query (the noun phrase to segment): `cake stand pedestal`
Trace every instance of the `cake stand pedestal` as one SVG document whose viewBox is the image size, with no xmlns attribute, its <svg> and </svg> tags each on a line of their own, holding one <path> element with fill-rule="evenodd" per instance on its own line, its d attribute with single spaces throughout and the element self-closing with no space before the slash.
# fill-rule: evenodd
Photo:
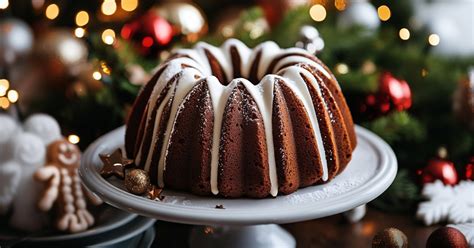
<svg viewBox="0 0 474 248">
<path fill-rule="evenodd" d="M 397 161 L 392 149 L 382 140 L 377 136 L 364 128 L 356 127 L 358 143 L 350 163 L 344 171 L 331 181 L 323 185 L 317 185 L 300 189 L 296 192 L 289 195 L 263 199 L 227 199 L 212 197 L 201 197 L 186 193 L 164 190 L 162 195 L 166 197 L 161 201 L 148 199 L 144 197 L 131 194 L 124 190 L 123 181 L 112 178 L 105 180 L 99 173 L 102 166 L 98 154 L 103 153 L 109 153 L 118 148 L 123 147 L 125 128 L 121 127 L 101 137 L 90 146 L 84 154 L 79 172 L 80 176 L 86 187 L 98 195 L 107 203 L 123 210 L 157 219 L 171 222 L 200 225 L 193 230 L 191 236 L 191 246 L 196 247 L 295 247 L 295 240 L 290 234 L 275 224 L 290 223 L 320 218 L 344 212 L 369 202 L 384 192 L 394 180 L 397 170 Z M 220 204 L 224 208 L 217 208 Z"/>
</svg>

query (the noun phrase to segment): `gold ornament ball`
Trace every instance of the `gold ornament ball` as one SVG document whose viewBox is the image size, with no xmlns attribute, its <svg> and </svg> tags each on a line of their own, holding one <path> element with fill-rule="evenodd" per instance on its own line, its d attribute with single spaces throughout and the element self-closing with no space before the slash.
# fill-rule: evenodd
<svg viewBox="0 0 474 248">
<path fill-rule="evenodd" d="M 202 10 L 192 3 L 188 2 L 182 2 L 168 1 L 160 4 L 155 7 L 152 11 L 156 11 L 157 15 L 165 19 L 172 25 L 175 34 L 181 35 L 186 42 L 195 42 L 207 32 L 208 28 L 207 21 L 204 15 Z"/>
<path fill-rule="evenodd" d="M 403 232 L 398 229 L 394 228 L 387 228 L 380 232 L 375 235 L 372 242 L 372 248 L 407 248 L 408 246 L 408 240 L 406 236 Z"/>
<path fill-rule="evenodd" d="M 150 179 L 147 172 L 143 170 L 139 169 L 133 169 L 129 171 L 128 171 L 125 176 L 125 186 L 127 190 L 131 193 L 138 195 L 144 194 L 148 189 L 150 185 Z"/>
</svg>

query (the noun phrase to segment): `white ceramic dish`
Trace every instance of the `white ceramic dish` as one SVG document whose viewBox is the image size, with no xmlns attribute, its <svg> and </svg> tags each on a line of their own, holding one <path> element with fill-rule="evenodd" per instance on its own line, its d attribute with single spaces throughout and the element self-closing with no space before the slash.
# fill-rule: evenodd
<svg viewBox="0 0 474 248">
<path fill-rule="evenodd" d="M 358 145 L 353 154 L 353 159 L 344 171 L 329 183 L 305 188 L 289 195 L 263 199 L 227 199 L 212 197 L 201 197 L 185 193 L 164 190 L 165 199 L 161 201 L 150 200 L 146 198 L 129 193 L 123 189 L 123 181 L 113 180 L 106 181 L 98 172 L 102 165 L 98 155 L 102 153 L 108 153 L 119 147 L 123 147 L 125 127 L 121 127 L 103 136 L 93 143 L 85 152 L 79 172 L 82 179 L 88 188 L 97 194 L 108 203 L 121 209 L 142 215 L 166 221 L 193 224 L 216 225 L 251 225 L 273 223 L 281 224 L 301 221 L 329 216 L 349 210 L 372 200 L 385 191 L 394 180 L 397 170 L 397 161 L 392 149 L 382 140 L 377 136 L 364 128 L 356 127 L 356 131 L 358 138 Z M 223 205 L 225 209 L 216 209 L 215 205 Z"/>
<path fill-rule="evenodd" d="M 8 242 L 18 243 L 27 242 L 39 243 L 62 242 L 81 239 L 101 234 L 118 228 L 125 225 L 138 216 L 135 214 L 120 210 L 110 206 L 103 206 L 101 210 L 98 210 L 99 214 L 96 218 L 96 224 L 91 228 L 83 232 L 70 234 L 61 233 L 54 231 L 50 231 L 42 233 L 38 233 L 28 234 L 10 229 L 5 226 L 0 228 L 0 240 L 9 240 Z"/>
</svg>

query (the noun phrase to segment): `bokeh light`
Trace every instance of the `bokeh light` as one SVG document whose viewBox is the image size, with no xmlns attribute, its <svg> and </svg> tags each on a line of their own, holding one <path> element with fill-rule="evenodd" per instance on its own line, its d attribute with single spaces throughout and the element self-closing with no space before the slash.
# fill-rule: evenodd
<svg viewBox="0 0 474 248">
<path fill-rule="evenodd" d="M 52 20 L 58 17 L 60 11 L 58 5 L 54 4 L 50 4 L 46 9 L 45 14 L 48 19 Z"/>
<path fill-rule="evenodd" d="M 320 4 L 315 4 L 310 8 L 310 12 L 309 12 L 312 19 L 317 22 L 321 22 L 321 21 L 325 20 L 326 16 L 327 15 L 326 10 L 324 6 Z"/>
<path fill-rule="evenodd" d="M 391 12 L 389 7 L 385 5 L 381 5 L 377 10 L 380 20 L 385 21 L 389 20 L 391 16 Z"/>
</svg>

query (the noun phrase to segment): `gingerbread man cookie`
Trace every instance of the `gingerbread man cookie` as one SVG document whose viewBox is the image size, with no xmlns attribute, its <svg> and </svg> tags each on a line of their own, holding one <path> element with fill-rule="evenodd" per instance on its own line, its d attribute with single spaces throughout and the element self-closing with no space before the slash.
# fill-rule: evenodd
<svg viewBox="0 0 474 248">
<path fill-rule="evenodd" d="M 103 203 L 98 197 L 89 192 L 84 188 L 78 175 L 78 168 L 80 164 L 80 150 L 74 145 L 68 142 L 64 138 L 51 143 L 47 149 L 47 164 L 35 173 L 35 179 L 46 183 L 46 188 L 38 203 L 38 207 L 43 211 L 50 211 L 54 204 L 57 210 L 57 228 L 62 231 L 68 231 L 73 233 L 83 231 L 94 224 L 94 219 L 91 213 L 87 209 L 86 197 L 95 205 Z"/>
</svg>

